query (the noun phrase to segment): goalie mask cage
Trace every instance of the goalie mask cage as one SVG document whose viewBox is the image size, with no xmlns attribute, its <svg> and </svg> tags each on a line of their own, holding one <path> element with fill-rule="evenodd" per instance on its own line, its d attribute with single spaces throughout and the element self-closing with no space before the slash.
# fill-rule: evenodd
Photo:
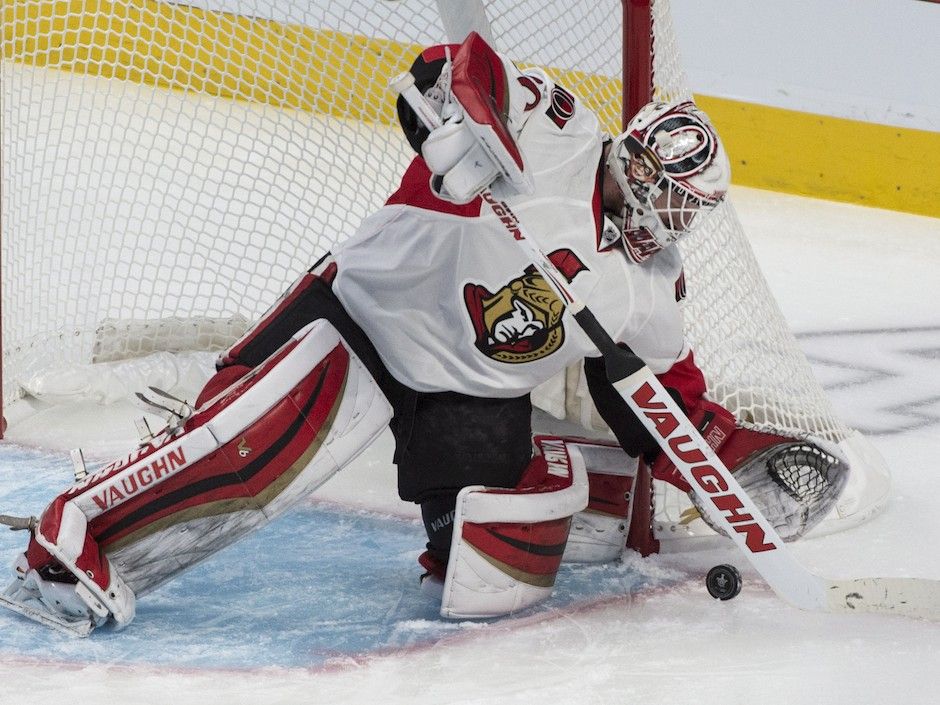
<svg viewBox="0 0 940 705">
<path fill-rule="evenodd" d="M 353 231 L 390 193 L 411 155 L 396 123 L 389 80 L 408 67 L 423 45 L 460 39 L 473 27 L 521 65 L 539 64 L 597 111 L 610 134 L 619 132 L 623 119 L 650 98 L 688 98 L 666 0 L 521 1 L 427 0 L 229 0 L 3 0 L 0 220 L 2 243 L 3 404 L 20 397 L 22 381 L 69 364 L 131 358 L 154 350 L 221 349 L 237 338 L 304 269 Z M 814 433 L 841 444 L 857 469 L 830 526 L 856 524 L 882 506 L 888 493 L 884 463 L 863 438 L 837 420 L 767 288 L 730 202 L 711 216 L 707 231 L 685 243 L 688 333 L 712 395 L 744 421 L 790 433 Z M 695 534 L 682 520 L 683 497 L 656 491 L 655 524 L 659 537 Z"/>
</svg>

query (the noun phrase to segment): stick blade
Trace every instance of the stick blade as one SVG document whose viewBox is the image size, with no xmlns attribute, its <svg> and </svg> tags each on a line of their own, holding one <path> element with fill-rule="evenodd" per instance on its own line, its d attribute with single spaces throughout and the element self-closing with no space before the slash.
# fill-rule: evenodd
<svg viewBox="0 0 940 705">
<path fill-rule="evenodd" d="M 862 578 L 853 580 L 829 581 L 827 585 L 830 611 L 843 612 L 866 612 L 899 615 L 927 620 L 940 621 L 940 581 L 920 578 Z"/>
</svg>

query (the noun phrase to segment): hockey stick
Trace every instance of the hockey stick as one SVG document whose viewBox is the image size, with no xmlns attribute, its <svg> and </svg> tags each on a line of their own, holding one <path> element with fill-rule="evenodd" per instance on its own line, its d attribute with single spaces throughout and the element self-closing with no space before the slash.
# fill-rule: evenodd
<svg viewBox="0 0 940 705">
<path fill-rule="evenodd" d="M 832 580 L 815 575 L 797 562 L 778 534 L 650 369 L 632 350 L 617 345 L 585 304 L 569 289 L 563 276 L 531 237 L 507 203 L 495 197 L 489 188 L 479 192 L 505 230 L 527 254 L 537 269 L 565 304 L 567 309 L 604 358 L 609 381 L 654 438 L 691 487 L 709 518 L 731 538 L 777 595 L 800 609 L 833 612 L 883 612 L 929 619 L 940 619 L 940 581 L 914 578 L 871 578 Z M 406 72 L 392 81 L 391 88 L 404 98 L 429 130 L 441 125 L 441 119 L 414 84 L 414 77 Z"/>
</svg>

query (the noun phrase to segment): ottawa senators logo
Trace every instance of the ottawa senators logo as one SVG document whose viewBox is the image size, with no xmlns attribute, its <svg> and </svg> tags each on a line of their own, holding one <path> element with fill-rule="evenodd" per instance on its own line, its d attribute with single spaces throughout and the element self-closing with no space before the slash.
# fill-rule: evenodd
<svg viewBox="0 0 940 705">
<path fill-rule="evenodd" d="M 534 267 L 530 265 L 521 276 L 494 292 L 479 284 L 469 283 L 464 286 L 464 299 L 475 333 L 474 344 L 485 356 L 497 361 L 512 364 L 529 362 L 546 357 L 560 348 L 566 339 L 562 321 L 565 305 Z M 578 273 L 587 269 L 573 251 L 565 249 L 548 255 L 569 281 Z"/>
<path fill-rule="evenodd" d="M 574 116 L 576 107 L 576 100 L 574 96 L 566 90 L 560 86 L 556 86 L 551 90 L 550 105 L 545 114 L 556 124 L 559 129 L 563 129 L 568 121 Z"/>
</svg>

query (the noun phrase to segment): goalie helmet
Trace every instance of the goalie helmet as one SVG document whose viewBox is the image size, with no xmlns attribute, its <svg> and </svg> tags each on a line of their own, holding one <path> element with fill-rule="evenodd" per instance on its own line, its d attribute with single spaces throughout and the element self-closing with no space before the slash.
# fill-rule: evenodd
<svg viewBox="0 0 940 705">
<path fill-rule="evenodd" d="M 619 186 L 625 202 L 621 225 L 622 237 L 628 255 L 636 262 L 642 262 L 700 227 L 705 215 L 723 201 L 729 185 L 730 167 L 727 155 L 710 121 L 691 101 L 675 104 L 652 102 L 641 109 L 629 123 L 625 132 L 613 140 L 607 157 L 607 168 Z"/>
</svg>

